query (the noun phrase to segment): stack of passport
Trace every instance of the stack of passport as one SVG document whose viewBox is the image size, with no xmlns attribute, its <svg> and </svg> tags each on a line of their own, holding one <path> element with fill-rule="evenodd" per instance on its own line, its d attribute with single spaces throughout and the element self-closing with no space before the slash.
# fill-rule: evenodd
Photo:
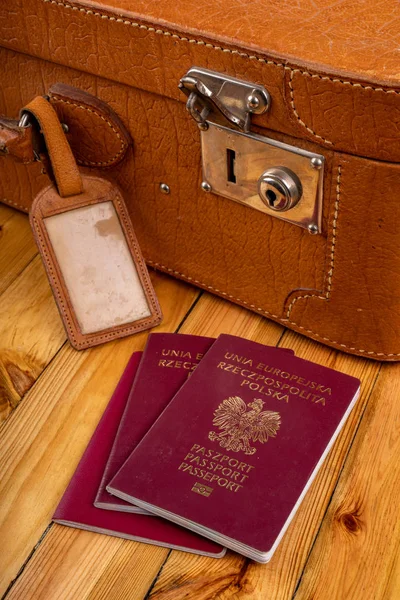
<svg viewBox="0 0 400 600">
<path fill-rule="evenodd" d="M 296 357 L 291 350 L 273 348 L 223 333 L 217 340 L 188 334 L 150 334 L 144 352 L 132 356 L 100 422 L 53 517 L 57 523 L 219 558 L 230 548 L 258 562 L 265 563 L 269 561 L 359 396 L 360 382 L 355 378 Z"/>
</svg>

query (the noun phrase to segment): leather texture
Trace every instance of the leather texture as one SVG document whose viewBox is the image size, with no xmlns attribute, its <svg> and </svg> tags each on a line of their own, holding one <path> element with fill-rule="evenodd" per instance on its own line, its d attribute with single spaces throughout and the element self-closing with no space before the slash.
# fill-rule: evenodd
<svg viewBox="0 0 400 600">
<path fill-rule="evenodd" d="M 227 298 L 335 348 L 381 360 L 400 360 L 400 256 L 397 248 L 400 225 L 400 164 L 400 88 L 393 60 L 395 43 L 383 34 L 394 4 L 375 7 L 363 33 L 343 16 L 354 14 L 349 2 L 342 3 L 337 16 L 323 3 L 320 8 L 321 21 L 308 22 L 303 2 L 290 29 L 283 35 L 285 18 L 272 20 L 267 15 L 295 8 L 293 4 L 252 3 L 253 18 L 243 19 L 243 8 L 239 9 L 240 23 L 234 19 L 235 0 L 223 5 L 230 22 L 212 18 L 219 13 L 215 2 L 199 7 L 190 3 L 178 19 L 171 4 L 162 1 L 145 8 L 140 16 L 128 10 L 132 3 L 119 4 L 114 10 L 98 4 L 11 0 L 0 6 L 3 86 L 0 112 L 15 118 L 21 106 L 60 80 L 93 94 L 114 108 L 134 140 L 134 148 L 128 147 L 123 160 L 102 174 L 116 179 L 124 194 L 147 263 Z M 256 132 L 325 155 L 323 235 L 310 236 L 299 228 L 258 213 L 226 199 L 201 192 L 201 156 L 198 130 L 185 111 L 185 99 L 176 84 L 192 65 L 205 67 L 239 78 L 264 84 L 272 95 L 271 111 L 254 119 Z M 4 160 L 0 165 L 2 198 L 12 205 L 27 210 L 31 199 L 47 183 L 38 163 L 29 167 Z M 277 38 L 296 30 L 313 32 L 311 37 L 296 35 L 297 51 L 292 57 L 282 51 Z M 86 116 L 93 141 L 109 134 L 109 128 L 94 127 L 91 112 L 75 109 Z M 319 49 L 326 49 L 325 38 L 330 40 L 330 52 L 318 53 L 326 62 L 314 60 Z M 31 22 L 29 37 L 20 33 L 21 23 Z M 161 181 L 170 185 L 170 195 L 160 193 Z M 348 38 L 341 36 L 339 19 Z M 157 4 L 157 20 L 150 13 Z M 370 60 L 361 57 L 361 46 Z M 251 36 L 258 31 L 257 45 Z M 15 80 L 17 72 L 24 86 Z M 86 121 L 79 119 L 79 130 Z M 321 17 L 330 14 L 331 22 Z M 273 23 L 277 36 L 271 35 Z"/>
<path fill-rule="evenodd" d="M 8 156 L 16 160 L 25 164 L 32 163 L 35 159 L 33 148 L 32 133 L 32 129 L 29 127 L 19 127 L 19 120 L 0 117 L 0 156 Z"/>
<path fill-rule="evenodd" d="M 132 142 L 131 138 L 123 123 L 107 104 L 94 96 L 76 88 L 62 83 L 55 83 L 50 89 L 47 95 L 48 101 L 57 114 L 59 120 L 66 130 L 66 139 L 73 152 L 74 160 L 80 165 L 104 169 L 113 167 L 123 159 L 129 146 Z M 20 118 L 14 119 L 0 116 L 0 156 L 5 156 L 26 164 L 34 163 L 45 149 L 38 130 L 30 126 L 19 126 Z M 50 108 L 45 108 L 48 113 Z M 60 144 L 65 146 L 64 141 Z"/>
<path fill-rule="evenodd" d="M 191 1 L 183 4 L 162 0 L 150 3 L 116 0 L 88 2 L 53 0 L 11 0 L 0 4 L 1 46 L 108 79 L 174 99 L 183 100 L 176 84 L 192 65 L 201 66 L 244 79 L 265 84 L 273 99 L 270 112 L 255 119 L 260 126 L 317 142 L 324 147 L 382 160 L 398 161 L 400 154 L 400 77 L 398 67 L 398 33 L 387 38 L 386 31 L 398 6 L 397 0 L 386 0 L 373 7 L 366 2 L 369 18 L 360 29 L 359 7 L 350 0 L 343 0 L 339 9 L 326 0 L 307 10 L 295 0 L 289 0 L 283 5 L 277 0 L 244 2 L 249 16 L 244 16 L 243 1 L 235 0 L 222 4 L 215 0 L 205 6 Z M 285 51 L 286 43 L 295 45 L 296 51 L 292 53 Z M 25 33 L 24 24 L 29 22 L 29 35 Z M 220 20 L 221 10 L 227 16 Z"/>
<path fill-rule="evenodd" d="M 41 96 L 37 96 L 24 108 L 23 112 L 33 116 L 39 125 L 45 142 L 48 158 L 50 162 L 52 173 L 55 179 L 59 195 L 63 197 L 78 195 L 83 191 L 82 179 L 78 167 L 55 110 L 45 98 Z"/>
<path fill-rule="evenodd" d="M 82 191 L 68 197 L 68 203 L 58 192 L 54 185 L 47 187 L 35 198 L 30 214 L 30 220 L 33 231 L 66 332 L 73 347 L 78 350 L 87 348 L 151 328 L 159 324 L 162 319 L 162 313 L 148 272 L 122 197 L 116 186 L 103 179 L 87 175 L 78 181 Z M 68 264 L 75 255 L 67 249 L 76 241 L 62 232 L 57 235 L 61 240 L 58 254 L 50 232 L 50 222 L 53 217 L 65 216 L 67 212 L 92 207 L 99 203 L 112 203 L 116 214 L 115 220 L 118 224 L 117 229 L 111 218 L 105 218 L 99 210 L 100 219 L 90 218 L 91 227 L 95 228 L 95 238 L 111 238 L 108 248 L 115 246 L 115 239 L 122 237 L 122 247 L 127 246 L 129 260 L 138 279 L 137 285 L 128 286 L 126 280 L 130 279 L 131 271 L 124 270 L 122 253 L 120 249 L 116 261 L 110 265 L 101 260 L 100 275 L 94 263 L 82 260 L 76 279 L 82 280 L 76 292 L 73 281 L 68 287 L 68 279 L 65 275 Z M 105 287 L 112 278 L 112 271 L 118 271 L 115 280 L 119 285 L 111 289 Z M 91 312 L 96 315 L 95 328 L 83 329 L 88 318 L 92 324 Z M 133 316 L 132 304 L 138 306 L 145 303 L 146 311 L 141 310 L 138 315 Z M 79 262 L 84 246 L 81 241 L 77 254 Z M 79 301 L 78 292 L 85 294 L 83 305 Z M 79 318 L 77 306 L 83 306 Z M 103 320 L 112 324 L 106 326 L 102 325 Z M 64 262 L 64 269 L 60 263 L 60 257 Z M 72 183 L 67 177 L 67 186 Z M 77 221 L 82 220 L 81 212 Z M 89 253 L 94 251 L 90 245 Z M 133 289 L 131 294 L 126 291 Z"/>
<path fill-rule="evenodd" d="M 55 83 L 48 91 L 49 102 L 56 111 L 61 122 L 67 125 L 68 131 L 66 136 L 79 166 L 94 167 L 98 169 L 110 169 L 122 161 L 132 141 L 129 133 L 121 120 L 108 104 L 78 88 L 62 83 Z"/>
</svg>

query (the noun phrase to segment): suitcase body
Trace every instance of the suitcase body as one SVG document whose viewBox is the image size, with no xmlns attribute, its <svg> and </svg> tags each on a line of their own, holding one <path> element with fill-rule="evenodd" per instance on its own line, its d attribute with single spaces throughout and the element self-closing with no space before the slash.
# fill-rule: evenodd
<svg viewBox="0 0 400 600">
<path fill-rule="evenodd" d="M 340 350 L 381 360 L 400 360 L 400 94 L 396 34 L 388 35 L 395 0 L 378 9 L 371 2 L 363 38 L 359 35 L 360 6 L 348 1 L 335 8 L 322 1 L 318 14 L 311 15 L 308 3 L 246 2 L 227 0 L 223 9 L 215 0 L 203 6 L 188 1 L 185 7 L 162 0 L 151 4 L 121 0 L 104 3 L 37 0 L 11 0 L 0 7 L 1 113 L 13 118 L 32 97 L 45 93 L 55 82 L 64 82 L 98 96 L 114 109 L 133 138 L 133 146 L 117 165 L 115 159 L 122 150 L 118 133 L 111 124 L 87 122 L 94 140 L 99 131 L 110 152 L 110 160 L 89 160 L 82 166 L 117 181 L 123 191 L 144 256 L 149 265 L 208 290 Z M 234 185 L 222 193 L 204 180 L 208 167 L 235 178 L 243 156 L 251 166 L 254 141 L 261 138 L 308 159 L 320 156 L 324 162 L 313 189 L 317 221 L 309 216 L 306 225 L 292 222 L 290 210 L 281 214 L 263 211 L 229 196 Z M 246 135 L 223 117 L 205 133 L 186 110 L 187 97 L 177 85 L 194 68 L 264 88 L 271 102 L 264 114 L 251 114 L 250 131 Z M 28 166 L 1 160 L 0 165 L 0 200 L 27 212 L 34 195 L 48 182 L 39 163 Z M 81 122 L 87 108 L 77 101 L 72 107 Z M 65 106 L 61 97 L 53 99 L 61 115 Z M 301 182 L 304 199 L 309 189 L 307 176 Z M 209 144 L 205 140 L 211 131 L 218 134 Z M 233 156 L 235 173 L 225 166 Z"/>
</svg>

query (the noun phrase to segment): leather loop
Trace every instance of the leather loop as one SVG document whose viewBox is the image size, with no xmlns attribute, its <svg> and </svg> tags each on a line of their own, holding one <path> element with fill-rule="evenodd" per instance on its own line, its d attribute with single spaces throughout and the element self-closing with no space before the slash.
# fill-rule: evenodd
<svg viewBox="0 0 400 600">
<path fill-rule="evenodd" d="M 41 132 L 44 137 L 54 176 L 60 196 L 65 197 L 80 194 L 83 190 L 82 179 L 78 167 L 55 110 L 45 98 L 38 96 L 33 100 L 23 109 L 23 113 L 27 112 L 33 115 L 40 125 Z"/>
<path fill-rule="evenodd" d="M 55 83 L 48 90 L 48 102 L 55 110 L 60 121 L 68 127 L 67 139 L 76 161 L 80 165 L 91 168 L 100 169 L 110 169 L 123 161 L 129 148 L 132 144 L 132 140 L 128 131 L 121 120 L 108 104 L 95 96 L 77 88 L 61 83 Z M 37 127 L 22 126 L 19 120 L 13 119 L 0 115 L 0 158 L 5 157 L 18 163 L 29 164 L 39 160 L 44 161 L 44 143 Z"/>
</svg>

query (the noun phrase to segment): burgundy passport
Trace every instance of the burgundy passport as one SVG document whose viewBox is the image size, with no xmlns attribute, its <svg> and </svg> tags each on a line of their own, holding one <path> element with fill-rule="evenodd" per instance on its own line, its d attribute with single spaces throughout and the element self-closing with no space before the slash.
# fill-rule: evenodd
<svg viewBox="0 0 400 600">
<path fill-rule="evenodd" d="M 160 414 L 194 369 L 215 340 L 214 338 L 170 333 L 155 333 L 149 335 L 140 365 L 133 385 L 126 406 L 95 500 L 95 507 L 126 512 L 147 513 L 146 511 L 110 494 L 106 489 L 107 485 Z"/>
<path fill-rule="evenodd" d="M 349 376 L 288 354 L 278 353 L 265 346 L 229 335 L 221 335 L 208 352 L 198 367 L 155 423 L 110 484 L 113 493 L 150 511 L 173 521 L 260 562 L 268 562 L 353 406 L 359 393 L 359 380 Z"/>
<path fill-rule="evenodd" d="M 160 518 L 106 511 L 94 507 L 93 503 L 116 432 L 140 361 L 141 352 L 133 354 L 88 446 L 53 516 L 53 520 L 57 523 L 91 531 L 191 552 L 218 558 L 225 554 L 225 548 Z"/>
</svg>

